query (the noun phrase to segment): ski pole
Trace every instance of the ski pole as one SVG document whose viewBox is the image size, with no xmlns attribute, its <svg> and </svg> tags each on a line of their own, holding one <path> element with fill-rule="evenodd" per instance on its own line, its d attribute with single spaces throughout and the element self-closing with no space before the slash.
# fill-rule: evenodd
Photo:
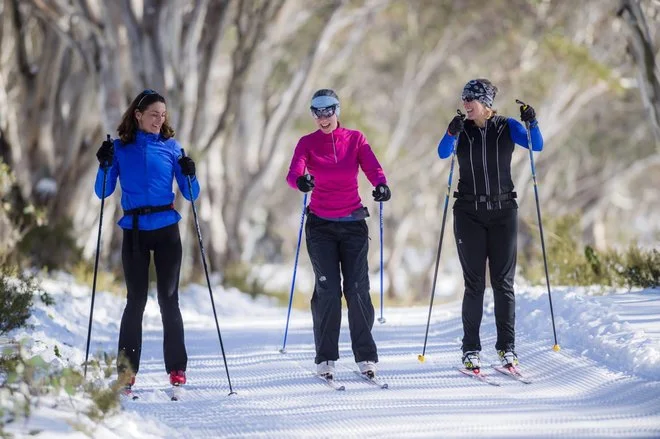
<svg viewBox="0 0 660 439">
<path fill-rule="evenodd" d="M 96 249 L 93 280 L 91 303 L 89 317 L 85 359 L 84 366 L 84 378 L 86 378 L 88 359 L 91 339 L 91 335 L 93 319 L 93 314 L 97 281 L 98 265 L 99 261 L 101 238 L 103 217 L 105 196 L 107 177 L 107 173 L 108 167 L 112 164 L 104 163 L 102 167 L 103 171 L 103 179 L 101 199 L 101 205 Z M 112 141 L 110 134 L 107 134 L 107 141 Z"/>
<path fill-rule="evenodd" d="M 299 257 L 299 252 L 301 244 L 302 233 L 305 216 L 305 212 L 307 204 L 307 198 L 309 194 L 305 193 L 303 199 L 302 211 L 301 216 L 299 232 L 294 264 L 290 293 L 287 316 L 286 324 L 284 334 L 283 345 L 281 349 L 280 348 L 280 353 L 286 353 L 286 344 L 291 311 L 292 307 L 292 303 L 294 292 L 298 261 Z"/>
<path fill-rule="evenodd" d="M 380 207 L 380 268 L 380 317 L 378 320 L 381 324 L 385 324 L 386 320 L 383 316 L 384 298 L 383 275 L 383 203 L 382 201 L 379 203 Z"/>
<path fill-rule="evenodd" d="M 536 204 L 537 215 L 539 226 L 540 235 L 547 288 L 548 293 L 551 317 L 554 340 L 553 351 L 559 351 L 560 347 L 558 343 L 557 338 L 550 286 L 546 253 L 542 223 L 541 217 L 540 204 L 538 192 L 538 187 L 532 148 L 532 144 L 530 126 L 530 122 L 525 122 L 532 177 Z M 528 105 L 516 98 L 516 103 L 525 107 Z"/>
<path fill-rule="evenodd" d="M 186 175 L 194 219 L 201 255 L 204 270 L 214 316 L 217 332 L 219 339 L 222 355 L 227 376 L 230 393 L 229 395 L 237 394 L 235 393 L 232 388 L 228 366 L 224 347 L 220 329 L 211 286 L 203 243 L 197 212 L 194 200 L 191 176 Z M 182 157 L 186 157 L 185 152 L 182 148 Z"/>
<path fill-rule="evenodd" d="M 447 189 L 444 203 L 442 223 L 437 254 L 433 279 L 431 295 L 427 322 L 423 350 L 422 354 L 418 355 L 418 360 L 423 363 L 425 360 L 425 354 L 427 343 L 431 317 L 434 298 L 441 252 L 443 241 L 446 219 L 454 168 L 456 154 L 460 133 L 458 133 L 453 147 Z M 464 118 L 464 114 L 459 110 L 457 110 L 458 115 Z"/>
</svg>

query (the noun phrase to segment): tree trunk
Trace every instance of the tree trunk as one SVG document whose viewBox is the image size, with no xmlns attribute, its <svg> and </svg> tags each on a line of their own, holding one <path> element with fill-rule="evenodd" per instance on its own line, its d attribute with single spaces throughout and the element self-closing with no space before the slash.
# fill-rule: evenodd
<svg viewBox="0 0 660 439">
<path fill-rule="evenodd" d="M 648 113 L 648 117 L 655 140 L 658 151 L 660 151 L 660 69 L 656 60 L 656 52 L 646 19 L 639 0 L 621 0 L 621 5 L 617 15 L 622 17 L 628 26 L 630 33 L 628 51 L 638 69 L 638 82 L 643 103 Z"/>
</svg>

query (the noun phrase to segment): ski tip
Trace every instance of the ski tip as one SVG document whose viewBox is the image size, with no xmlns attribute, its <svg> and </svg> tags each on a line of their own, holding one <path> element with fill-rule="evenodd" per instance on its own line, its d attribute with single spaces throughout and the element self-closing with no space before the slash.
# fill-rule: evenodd
<svg viewBox="0 0 660 439">
<path fill-rule="evenodd" d="M 345 386 L 337 383 L 334 380 L 334 376 L 330 376 L 324 375 L 314 374 L 315 377 L 321 380 L 327 384 L 330 387 L 335 390 L 342 391 L 340 390 L 345 390 Z"/>
<path fill-rule="evenodd" d="M 469 369 L 463 366 L 456 366 L 457 369 L 462 372 L 467 374 L 474 375 L 481 375 L 481 370 L 480 368 L 474 369 Z"/>
<path fill-rule="evenodd" d="M 425 361 L 425 356 L 421 354 L 419 354 L 418 357 L 418 361 L 422 363 L 426 362 Z"/>
<path fill-rule="evenodd" d="M 134 401 L 138 399 L 138 395 L 134 393 L 131 389 L 122 389 L 120 393 L 120 397 L 126 400 L 130 400 Z"/>
<path fill-rule="evenodd" d="M 368 375 L 370 374 L 363 374 L 355 369 L 354 373 L 358 376 L 366 381 L 371 383 L 377 386 L 382 389 L 386 389 L 389 388 L 389 384 L 382 381 L 381 381 L 379 377 L 378 377 L 374 374 Z"/>
</svg>

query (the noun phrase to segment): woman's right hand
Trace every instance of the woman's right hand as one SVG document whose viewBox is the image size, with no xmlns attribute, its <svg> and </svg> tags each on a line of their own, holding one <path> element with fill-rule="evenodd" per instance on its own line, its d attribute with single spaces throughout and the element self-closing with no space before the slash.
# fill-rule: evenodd
<svg viewBox="0 0 660 439">
<path fill-rule="evenodd" d="M 109 166 L 112 162 L 114 154 L 114 149 L 112 140 L 107 140 L 102 143 L 96 154 L 98 160 L 101 166 Z"/>
<path fill-rule="evenodd" d="M 451 136 L 455 136 L 459 133 L 464 130 L 464 125 L 463 116 L 459 115 L 458 115 L 453 118 L 448 127 L 447 133 Z"/>
<path fill-rule="evenodd" d="M 308 173 L 297 178 L 296 183 L 297 186 L 299 190 L 305 193 L 311 191 L 314 187 L 315 186 L 314 181 L 314 177 Z"/>
</svg>

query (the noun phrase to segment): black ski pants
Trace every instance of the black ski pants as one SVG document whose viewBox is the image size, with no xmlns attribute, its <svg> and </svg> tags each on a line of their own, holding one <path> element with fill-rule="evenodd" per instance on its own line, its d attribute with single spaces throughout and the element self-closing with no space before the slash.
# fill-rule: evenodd
<svg viewBox="0 0 660 439">
<path fill-rule="evenodd" d="M 338 346 L 342 314 L 341 304 L 342 290 L 347 303 L 350 334 L 355 361 L 378 361 L 377 350 L 371 331 L 374 323 L 375 313 L 369 292 L 368 251 L 368 228 L 365 220 L 345 222 L 327 221 L 309 212 L 305 227 L 307 248 L 315 275 L 315 285 L 311 303 L 316 351 L 315 362 L 334 361 L 339 358 Z"/>
<path fill-rule="evenodd" d="M 464 332 L 462 347 L 463 352 L 481 350 L 480 337 L 479 333 L 483 312 L 483 305 L 487 259 L 490 272 L 491 285 L 493 290 L 497 338 L 495 349 L 500 350 L 515 350 L 515 311 L 514 280 L 517 252 L 517 209 L 478 210 L 458 209 L 454 208 L 454 231 L 459 257 L 463 272 L 465 288 L 462 306 L 462 317 Z"/>
<path fill-rule="evenodd" d="M 134 373 L 138 373 L 142 344 L 142 322 L 148 294 L 149 282 L 149 269 L 152 250 L 156 274 L 157 293 L 164 333 L 163 346 L 166 371 L 186 370 L 187 362 L 187 353 L 185 348 L 183 323 L 178 300 L 178 291 L 182 249 L 178 224 L 174 224 L 160 229 L 138 232 L 138 249 L 133 247 L 134 234 L 132 230 L 123 230 L 122 257 L 123 267 L 127 289 L 127 300 L 121 322 L 118 347 L 118 370 L 121 374 L 125 370 L 124 357 L 128 362 Z"/>
</svg>

